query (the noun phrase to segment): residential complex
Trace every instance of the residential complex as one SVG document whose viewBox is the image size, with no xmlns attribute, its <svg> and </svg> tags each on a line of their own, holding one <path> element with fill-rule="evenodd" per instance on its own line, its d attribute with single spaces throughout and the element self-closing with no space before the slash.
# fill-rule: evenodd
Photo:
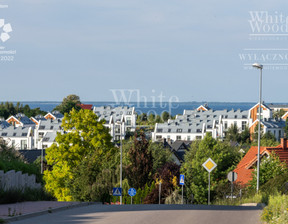
<svg viewBox="0 0 288 224">
<path fill-rule="evenodd" d="M 254 133 L 254 129 L 258 124 L 258 114 L 259 104 L 257 104 L 249 110 L 215 110 L 211 109 L 205 105 L 202 105 L 194 110 L 184 110 L 183 115 L 177 115 L 175 119 L 171 120 L 171 119 L 164 123 L 156 123 L 154 131 L 152 134 L 152 141 L 161 141 L 165 139 L 174 141 L 178 140 L 191 141 L 199 139 L 203 139 L 207 132 L 211 133 L 213 138 L 224 138 L 228 129 L 233 125 L 237 125 L 239 132 L 241 132 L 248 128 L 251 134 Z M 263 103 L 261 106 L 261 123 L 264 133 L 270 132 L 275 136 L 278 141 L 284 134 L 285 121 L 282 119 L 273 119 L 272 110 Z"/>
</svg>

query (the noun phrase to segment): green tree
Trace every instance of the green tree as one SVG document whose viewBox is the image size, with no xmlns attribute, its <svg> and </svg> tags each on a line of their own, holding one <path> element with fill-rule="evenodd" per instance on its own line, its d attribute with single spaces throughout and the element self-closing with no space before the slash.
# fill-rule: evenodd
<svg viewBox="0 0 288 224">
<path fill-rule="evenodd" d="M 241 138 L 241 136 L 239 132 L 239 130 L 236 124 L 234 125 L 233 123 L 228 129 L 226 135 L 226 140 L 236 142 L 240 142 Z"/>
<path fill-rule="evenodd" d="M 227 181 L 227 173 L 235 168 L 240 159 L 239 147 L 233 147 L 227 142 L 216 141 L 208 132 L 203 140 L 192 144 L 192 148 L 186 153 L 185 157 L 185 161 L 180 171 L 186 175 L 186 182 L 188 197 L 193 194 L 196 203 L 207 203 L 208 185 L 208 172 L 203 168 L 202 164 L 210 157 L 218 166 L 212 171 L 211 176 L 211 196 L 212 200 L 216 194 L 215 190 L 218 184 L 220 184 L 225 181 Z"/>
<path fill-rule="evenodd" d="M 128 176 L 130 186 L 131 186 L 137 189 L 140 188 L 144 187 L 146 183 L 150 184 L 151 182 L 151 178 L 153 162 L 152 152 L 148 150 L 149 143 L 145 137 L 145 135 L 141 130 L 139 133 L 135 132 L 134 141 L 134 142 L 128 153 L 128 156 L 130 163 L 126 168 L 126 172 Z"/>
<path fill-rule="evenodd" d="M 161 117 L 163 122 L 169 121 L 167 120 L 171 118 L 171 115 L 168 113 L 170 112 L 165 111 L 163 113 L 162 111 Z"/>
<path fill-rule="evenodd" d="M 53 110 L 54 111 L 56 110 L 61 112 L 62 114 L 69 113 L 73 108 L 77 110 L 78 112 L 81 109 L 79 105 L 80 103 L 81 105 L 80 97 L 74 94 L 71 94 L 64 98 L 61 104 L 55 107 Z"/>
<path fill-rule="evenodd" d="M 278 176 L 288 171 L 286 163 L 280 161 L 279 157 L 274 153 L 272 153 L 269 157 L 265 157 L 261 159 L 260 164 L 259 181 L 259 185 L 261 186 L 268 182 L 268 181 L 273 179 L 273 178 Z M 254 190 L 256 189 L 257 175 L 257 170 L 255 169 L 252 174 L 253 175 L 253 179 L 249 182 L 249 188 Z"/>
<path fill-rule="evenodd" d="M 46 149 L 46 157 L 48 165 L 53 166 L 51 170 L 46 170 L 44 173 L 45 186 L 48 192 L 52 194 L 60 201 L 70 201 L 74 199 L 71 193 L 71 181 L 77 180 L 75 171 L 82 165 L 87 165 L 91 166 L 91 173 L 87 174 L 88 177 L 87 182 L 83 183 L 91 187 L 95 178 L 102 169 L 104 163 L 112 157 L 114 152 L 110 134 L 108 129 L 104 127 L 104 121 L 97 122 L 97 117 L 91 110 L 80 110 L 79 112 L 74 109 L 70 113 L 66 113 L 63 119 L 62 126 L 65 132 L 64 134 L 58 133 L 56 138 L 56 142 L 50 147 Z M 78 191 L 80 195 L 83 192 Z M 77 184 L 75 181 L 75 187 Z"/>
<path fill-rule="evenodd" d="M 164 147 L 162 143 L 154 142 L 155 143 L 150 143 L 149 147 L 149 151 L 152 153 L 153 161 L 153 174 L 156 174 L 157 170 L 158 170 L 164 166 L 167 162 L 172 162 L 172 154 L 169 148 L 164 148 Z"/>
</svg>

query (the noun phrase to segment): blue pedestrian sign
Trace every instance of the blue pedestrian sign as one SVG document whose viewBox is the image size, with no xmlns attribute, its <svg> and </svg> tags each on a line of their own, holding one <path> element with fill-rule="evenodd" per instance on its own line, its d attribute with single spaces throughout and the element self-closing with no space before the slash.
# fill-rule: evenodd
<svg viewBox="0 0 288 224">
<path fill-rule="evenodd" d="M 133 197 L 134 196 L 136 195 L 136 189 L 132 188 L 131 187 L 128 191 L 129 196 Z"/>
<path fill-rule="evenodd" d="M 185 178 L 183 174 L 180 174 L 180 182 L 179 180 L 180 185 L 184 185 L 184 180 Z"/>
<path fill-rule="evenodd" d="M 122 196 L 122 188 L 113 188 L 113 196 Z"/>
</svg>

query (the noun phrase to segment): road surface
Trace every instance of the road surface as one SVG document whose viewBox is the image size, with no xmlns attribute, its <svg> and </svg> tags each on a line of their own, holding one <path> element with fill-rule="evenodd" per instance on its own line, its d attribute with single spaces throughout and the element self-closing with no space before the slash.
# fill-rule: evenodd
<svg viewBox="0 0 288 224">
<path fill-rule="evenodd" d="M 194 205 L 112 205 L 101 205 L 92 205 L 55 212 L 12 222 L 14 224 L 93 224 L 171 224 L 216 224 L 239 224 L 243 223 L 248 224 L 260 224 L 260 216 L 262 209 L 258 207 L 231 206 L 216 206 Z"/>
</svg>

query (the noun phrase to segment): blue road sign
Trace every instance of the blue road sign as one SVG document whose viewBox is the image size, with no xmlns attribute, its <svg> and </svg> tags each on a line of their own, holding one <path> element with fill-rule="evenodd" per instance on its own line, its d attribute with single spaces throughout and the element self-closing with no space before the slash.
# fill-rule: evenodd
<svg viewBox="0 0 288 224">
<path fill-rule="evenodd" d="M 132 197 L 136 195 L 136 190 L 137 189 L 131 188 L 128 190 L 128 194 Z"/>
<path fill-rule="evenodd" d="M 179 180 L 180 184 L 180 185 L 184 185 L 184 181 L 185 177 L 183 174 L 180 174 L 180 182 Z"/>
<path fill-rule="evenodd" d="M 122 196 L 122 188 L 113 188 L 113 196 Z"/>
</svg>

